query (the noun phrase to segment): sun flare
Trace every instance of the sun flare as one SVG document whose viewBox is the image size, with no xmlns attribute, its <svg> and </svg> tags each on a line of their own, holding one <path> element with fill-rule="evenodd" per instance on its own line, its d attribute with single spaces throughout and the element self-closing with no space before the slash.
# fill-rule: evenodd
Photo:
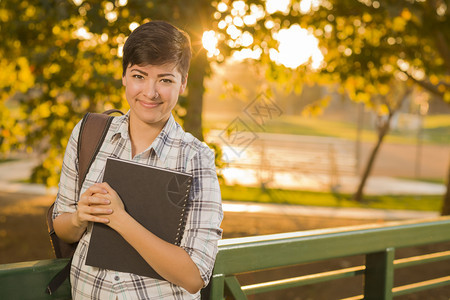
<svg viewBox="0 0 450 300">
<path fill-rule="evenodd" d="M 308 65 L 315 70 L 319 69 L 322 65 L 324 57 L 319 48 L 319 44 L 318 40 L 311 32 L 297 24 L 293 24 L 288 28 L 279 29 L 279 25 L 266 16 L 278 12 L 287 13 L 291 7 L 291 2 L 288 0 L 277 1 L 273 0 L 266 0 L 265 7 L 252 4 L 248 5 L 243 1 L 236 1 L 230 6 L 223 2 L 217 3 L 218 23 L 218 27 L 225 32 L 219 34 L 212 30 L 204 31 L 202 39 L 203 46 L 208 52 L 208 57 L 219 57 L 224 58 L 217 48 L 218 43 L 223 43 L 236 50 L 232 52 L 232 60 L 239 61 L 246 59 L 260 59 L 262 54 L 268 52 L 271 60 L 288 68 L 295 69 L 302 65 Z M 267 48 L 267 42 L 262 42 L 261 45 L 255 43 L 255 39 L 249 31 L 244 30 L 244 25 L 251 26 L 263 18 L 267 18 L 264 25 L 271 35 L 278 43 L 277 47 Z M 302 11 L 307 11 L 316 8 L 319 0 L 302 0 Z M 266 43 L 265 47 L 262 43 Z"/>
<path fill-rule="evenodd" d="M 206 31 L 203 33 L 202 40 L 202 44 L 204 48 L 208 51 L 208 55 L 211 56 L 215 54 L 213 53 L 216 53 L 218 49 L 217 48 L 218 40 L 216 36 L 216 33 L 212 30 L 208 31 Z"/>
<path fill-rule="evenodd" d="M 270 57 L 272 60 L 289 68 L 295 69 L 299 66 L 311 61 L 311 67 L 314 69 L 318 69 L 323 61 L 323 55 L 319 49 L 317 39 L 305 29 L 296 24 L 287 29 L 283 29 L 279 31 L 275 38 L 278 40 L 279 44 L 278 50 L 274 49 L 270 49 Z"/>
</svg>

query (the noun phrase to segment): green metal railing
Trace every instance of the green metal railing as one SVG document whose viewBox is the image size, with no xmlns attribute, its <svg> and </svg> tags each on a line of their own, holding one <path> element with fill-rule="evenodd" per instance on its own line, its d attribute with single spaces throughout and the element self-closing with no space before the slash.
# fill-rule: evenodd
<svg viewBox="0 0 450 300">
<path fill-rule="evenodd" d="M 218 254 L 214 271 L 211 294 L 213 299 L 223 299 L 225 294 L 239 300 L 244 299 L 249 295 L 338 279 L 364 274 L 364 295 L 353 297 L 348 299 L 374 299 L 378 300 L 391 299 L 396 296 L 424 290 L 450 284 L 450 276 L 435 279 L 406 286 L 393 287 L 394 269 L 437 261 L 450 259 L 450 251 L 437 253 L 404 259 L 394 260 L 395 249 L 450 241 L 450 217 L 442 217 L 437 219 L 425 221 L 409 221 L 385 223 L 381 225 L 368 225 L 271 235 L 223 240 Z M 365 266 L 361 266 L 298 277 L 244 286 L 239 285 L 236 275 L 246 272 L 257 271 L 351 256 L 355 255 L 365 255 L 366 261 Z"/>
<path fill-rule="evenodd" d="M 393 286 L 394 270 L 401 268 L 450 259 L 450 250 L 408 258 L 394 259 L 395 249 L 450 241 L 450 217 L 443 217 L 425 221 L 407 221 L 378 224 L 298 232 L 222 240 L 219 245 L 219 250 L 212 278 L 210 299 L 222 299 L 226 296 L 237 299 L 246 299 L 248 295 L 300 286 L 360 275 L 364 275 L 364 294 L 346 299 L 372 299 L 381 300 L 450 284 L 450 275 L 425 281 L 398 287 Z M 70 286 L 67 281 L 54 296 L 45 295 L 46 284 L 66 263 L 67 259 L 39 261 L 0 265 L 0 299 L 70 299 Z M 236 276 L 242 273 L 276 268 L 351 256 L 366 255 L 365 265 L 292 278 L 241 286 Z"/>
</svg>

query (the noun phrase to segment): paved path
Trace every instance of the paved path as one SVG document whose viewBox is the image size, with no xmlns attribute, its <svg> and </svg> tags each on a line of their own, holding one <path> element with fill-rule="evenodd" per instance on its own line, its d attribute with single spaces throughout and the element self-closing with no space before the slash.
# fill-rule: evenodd
<svg viewBox="0 0 450 300">
<path fill-rule="evenodd" d="M 232 135 L 233 138 L 227 139 L 223 132 L 218 130 L 211 130 L 205 138 L 209 141 L 228 146 L 235 149 L 238 153 L 230 153 L 227 157 L 231 160 L 238 160 L 245 155 L 240 147 L 243 147 L 254 152 L 261 151 L 261 144 L 263 144 L 266 152 L 270 152 L 271 149 L 278 153 L 283 148 L 283 158 L 301 156 L 308 148 L 313 147 L 318 148 L 318 145 L 328 146 L 332 146 L 337 154 L 343 152 L 359 166 L 358 172 L 361 173 L 376 142 L 361 142 L 358 148 L 355 141 L 348 140 L 334 137 L 308 136 L 289 134 L 284 134 L 262 133 L 258 132 L 253 135 L 243 133 L 243 138 L 238 134 Z M 417 176 L 424 178 L 444 178 L 447 174 L 450 161 L 450 145 L 436 145 L 424 144 L 420 148 L 416 145 L 412 144 L 400 144 L 384 142 L 378 152 L 376 160 L 373 167 L 371 175 L 378 176 L 412 177 Z M 329 149 L 325 147 L 324 152 L 319 154 L 327 158 Z M 360 151 L 359 164 L 356 155 L 357 147 Z M 270 159 L 274 159 L 271 155 Z"/>
<path fill-rule="evenodd" d="M 19 181 L 28 179 L 30 176 L 33 168 L 38 163 L 37 159 L 22 159 L 14 161 L 2 163 L 0 165 L 0 191 L 5 192 L 16 192 L 34 194 L 39 195 L 52 194 L 56 194 L 56 188 L 49 189 L 44 186 L 40 184 L 32 184 L 22 183 Z"/>
<path fill-rule="evenodd" d="M 312 217 L 314 216 L 332 218 L 364 219 L 383 220 L 390 221 L 397 220 L 420 219 L 434 218 L 439 216 L 439 212 L 428 212 L 405 210 L 373 209 L 369 208 L 357 208 L 305 206 L 277 204 L 259 203 L 248 203 L 223 200 L 223 208 L 225 212 L 260 213 L 282 215 L 302 215 Z"/>
</svg>

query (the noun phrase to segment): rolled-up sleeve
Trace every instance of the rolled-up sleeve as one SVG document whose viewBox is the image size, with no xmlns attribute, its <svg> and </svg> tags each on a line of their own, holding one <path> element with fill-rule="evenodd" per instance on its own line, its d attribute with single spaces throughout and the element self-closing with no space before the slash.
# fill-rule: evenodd
<svg viewBox="0 0 450 300">
<path fill-rule="evenodd" d="M 78 171 L 77 144 L 80 127 L 80 121 L 74 128 L 68 142 L 63 161 L 58 189 L 52 217 L 54 218 L 63 213 L 76 211 L 76 204 L 78 201 Z"/>
<path fill-rule="evenodd" d="M 186 224 L 185 232 L 182 240 L 181 245 L 188 253 L 198 268 L 205 285 L 207 285 L 213 269 L 216 256 L 218 249 L 218 241 L 222 236 L 222 230 L 220 227 L 223 217 L 220 189 L 216 172 L 214 161 L 214 152 L 208 148 L 205 148 L 200 151 L 190 160 L 186 171 L 193 175 L 193 180 L 190 193 L 190 201 L 189 212 Z"/>
</svg>

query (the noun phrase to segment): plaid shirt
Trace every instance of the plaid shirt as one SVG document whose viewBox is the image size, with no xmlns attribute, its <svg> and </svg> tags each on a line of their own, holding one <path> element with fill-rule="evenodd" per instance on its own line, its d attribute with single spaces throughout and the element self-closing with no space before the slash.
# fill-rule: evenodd
<svg viewBox="0 0 450 300">
<path fill-rule="evenodd" d="M 193 183 L 191 188 L 189 208 L 185 232 L 180 245 L 190 256 L 199 269 L 203 282 L 207 283 L 212 271 L 217 251 L 217 243 L 222 233 L 220 226 L 223 216 L 220 191 L 215 169 L 213 151 L 190 134 L 183 131 L 172 115 L 152 145 L 144 151 L 132 157 L 131 144 L 128 129 L 129 114 L 123 116 L 114 118 L 103 144 L 86 177 L 80 193 L 78 192 L 77 143 L 80 127 L 80 122 L 75 126 L 66 149 L 59 185 L 59 189 L 53 214 L 53 218 L 64 212 L 75 212 L 80 195 L 89 187 L 96 182 L 102 182 L 106 158 L 111 156 L 159 167 L 190 173 L 193 175 Z M 87 230 L 80 240 L 73 259 L 70 278 L 72 287 L 73 299 L 199 299 L 201 294 L 190 294 L 184 289 L 169 282 L 127 273 L 87 266 L 85 262 L 93 225 L 89 224 Z"/>
</svg>

